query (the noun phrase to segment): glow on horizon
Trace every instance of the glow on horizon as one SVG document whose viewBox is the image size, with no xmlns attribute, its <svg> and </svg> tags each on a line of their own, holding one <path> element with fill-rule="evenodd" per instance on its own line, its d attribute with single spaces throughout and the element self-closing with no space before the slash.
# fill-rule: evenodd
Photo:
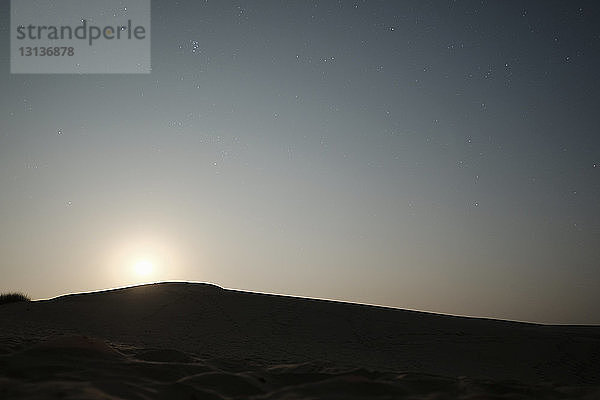
<svg viewBox="0 0 600 400">
<path fill-rule="evenodd" d="M 146 259 L 142 259 L 134 264 L 133 268 L 135 273 L 141 277 L 149 277 L 153 274 L 155 267 L 154 263 L 150 260 Z"/>
</svg>

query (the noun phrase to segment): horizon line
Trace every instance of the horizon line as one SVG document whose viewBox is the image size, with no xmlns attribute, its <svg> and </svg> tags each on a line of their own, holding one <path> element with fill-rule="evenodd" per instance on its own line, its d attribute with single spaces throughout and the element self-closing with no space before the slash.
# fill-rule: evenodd
<svg viewBox="0 0 600 400">
<path fill-rule="evenodd" d="M 588 324 L 556 323 L 540 322 L 511 319 L 506 319 L 490 316 L 478 316 L 462 314 L 449 313 L 427 310 L 404 308 L 386 305 L 345 300 L 328 298 L 316 297 L 269 292 L 228 287 L 224 287 L 212 282 L 188 280 L 162 280 L 125 285 L 113 287 L 84 291 L 64 293 L 53 297 L 35 299 L 31 301 L 48 301 L 57 299 L 63 297 L 74 295 L 98 293 L 149 285 L 176 283 L 201 284 L 215 286 L 221 289 L 238 292 L 287 297 L 309 300 L 323 301 L 373 307 L 395 310 L 421 313 L 452 317 L 499 321 L 503 322 L 543 326 L 584 327 L 595 327 L 600 326 L 600 324 Z"/>
</svg>

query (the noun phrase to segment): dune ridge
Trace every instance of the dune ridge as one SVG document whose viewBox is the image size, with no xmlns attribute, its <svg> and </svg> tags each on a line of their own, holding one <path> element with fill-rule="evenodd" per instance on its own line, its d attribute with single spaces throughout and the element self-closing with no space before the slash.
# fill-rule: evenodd
<svg viewBox="0 0 600 400">
<path fill-rule="evenodd" d="M 537 398 L 600 398 L 600 326 L 556 326 L 452 316 L 365 305 L 227 290 L 214 285 L 176 282 L 144 285 L 97 292 L 67 295 L 48 300 L 0 306 L 0 398 L 79 398 L 138 399 L 171 398 L 258 399 L 345 398 Z"/>
</svg>

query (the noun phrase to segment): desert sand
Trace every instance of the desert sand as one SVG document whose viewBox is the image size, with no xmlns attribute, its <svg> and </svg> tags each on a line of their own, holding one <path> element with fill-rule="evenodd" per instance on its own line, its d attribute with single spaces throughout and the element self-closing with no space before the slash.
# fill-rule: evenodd
<svg viewBox="0 0 600 400">
<path fill-rule="evenodd" d="M 91 293 L 68 295 L 49 300 L 0 305 L 0 399 L 600 399 L 600 327 L 539 325 L 488 319 L 460 317 L 365 305 L 226 290 L 213 285 L 194 283 L 161 283 Z"/>
</svg>

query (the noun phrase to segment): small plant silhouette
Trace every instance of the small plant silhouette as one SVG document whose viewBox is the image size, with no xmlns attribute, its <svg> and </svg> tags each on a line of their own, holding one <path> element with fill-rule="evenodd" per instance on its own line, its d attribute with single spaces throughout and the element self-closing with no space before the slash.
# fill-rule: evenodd
<svg viewBox="0 0 600 400">
<path fill-rule="evenodd" d="M 22 293 L 16 292 L 14 293 L 4 293 L 0 294 L 0 305 L 10 303 L 21 302 L 25 302 L 30 301 L 30 298 L 26 295 Z"/>
</svg>

